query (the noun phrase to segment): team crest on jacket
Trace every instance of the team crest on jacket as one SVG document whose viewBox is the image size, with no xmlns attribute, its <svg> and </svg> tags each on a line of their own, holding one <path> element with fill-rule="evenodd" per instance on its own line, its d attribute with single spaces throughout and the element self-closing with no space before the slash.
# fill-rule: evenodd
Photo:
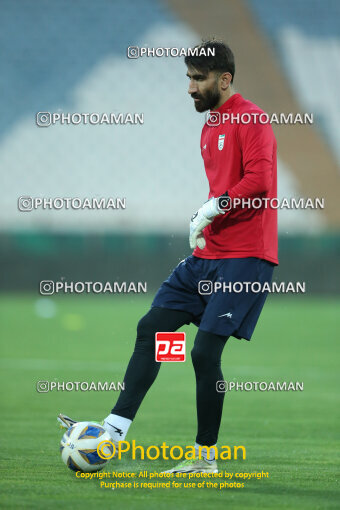
<svg viewBox="0 0 340 510">
<path fill-rule="evenodd" d="M 221 151 L 222 150 L 224 146 L 225 134 L 221 134 L 220 136 L 219 134 L 218 143 L 218 149 Z"/>
</svg>

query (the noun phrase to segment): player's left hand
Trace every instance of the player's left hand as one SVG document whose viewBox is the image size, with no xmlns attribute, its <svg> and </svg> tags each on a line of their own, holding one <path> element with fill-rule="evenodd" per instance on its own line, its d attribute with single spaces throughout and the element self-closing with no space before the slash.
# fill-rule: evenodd
<svg viewBox="0 0 340 510">
<path fill-rule="evenodd" d="M 203 234 L 203 230 L 206 226 L 210 224 L 216 216 L 222 214 L 226 213 L 218 207 L 219 203 L 219 199 L 213 197 L 202 205 L 203 206 L 192 216 L 190 224 L 190 228 L 189 243 L 192 250 L 197 247 L 200 249 L 204 249 L 206 245 L 205 239 Z"/>
</svg>

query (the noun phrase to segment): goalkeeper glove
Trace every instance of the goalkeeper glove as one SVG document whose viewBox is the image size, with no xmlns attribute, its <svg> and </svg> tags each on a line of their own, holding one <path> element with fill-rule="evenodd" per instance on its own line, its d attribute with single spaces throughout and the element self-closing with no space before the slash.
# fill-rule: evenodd
<svg viewBox="0 0 340 510">
<path fill-rule="evenodd" d="M 216 216 L 223 214 L 225 214 L 225 210 L 222 209 L 222 207 L 226 208 L 226 204 L 231 200 L 228 196 L 225 196 L 216 198 L 212 197 L 208 201 L 204 203 L 202 207 L 192 216 L 190 224 L 190 230 L 189 243 L 192 250 L 197 247 L 201 249 L 205 248 L 206 244 L 203 233 L 203 229 L 213 221 Z"/>
</svg>

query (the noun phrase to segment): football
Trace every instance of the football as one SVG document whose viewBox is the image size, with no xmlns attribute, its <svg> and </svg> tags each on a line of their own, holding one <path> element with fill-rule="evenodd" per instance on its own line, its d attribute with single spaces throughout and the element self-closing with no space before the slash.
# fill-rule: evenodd
<svg viewBox="0 0 340 510">
<path fill-rule="evenodd" d="M 69 469 L 74 471 L 89 472 L 93 472 L 101 470 L 109 461 L 101 458 L 98 454 L 97 449 L 98 445 L 103 441 L 112 441 L 108 432 L 98 424 L 91 422 L 78 422 L 67 430 L 61 439 L 60 450 L 62 459 Z M 109 456 L 113 451 L 113 446 L 109 442 L 103 449 L 103 454 Z"/>
</svg>

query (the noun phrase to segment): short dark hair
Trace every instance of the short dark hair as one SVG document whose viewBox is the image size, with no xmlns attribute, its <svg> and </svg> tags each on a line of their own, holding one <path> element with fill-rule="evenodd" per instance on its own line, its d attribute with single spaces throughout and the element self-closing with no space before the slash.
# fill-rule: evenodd
<svg viewBox="0 0 340 510">
<path fill-rule="evenodd" d="M 198 49 L 198 55 L 187 55 L 185 58 L 185 63 L 188 67 L 192 67 L 203 72 L 207 73 L 210 71 L 216 71 L 221 73 L 228 72 L 232 75 L 231 83 L 233 83 L 235 72 L 235 67 L 234 54 L 228 45 L 221 40 L 213 39 L 208 40 L 203 40 L 201 44 L 194 47 Z M 214 56 L 208 54 L 207 49 L 209 48 L 214 49 Z M 198 56 L 201 49 L 205 49 L 205 55 Z"/>
</svg>

